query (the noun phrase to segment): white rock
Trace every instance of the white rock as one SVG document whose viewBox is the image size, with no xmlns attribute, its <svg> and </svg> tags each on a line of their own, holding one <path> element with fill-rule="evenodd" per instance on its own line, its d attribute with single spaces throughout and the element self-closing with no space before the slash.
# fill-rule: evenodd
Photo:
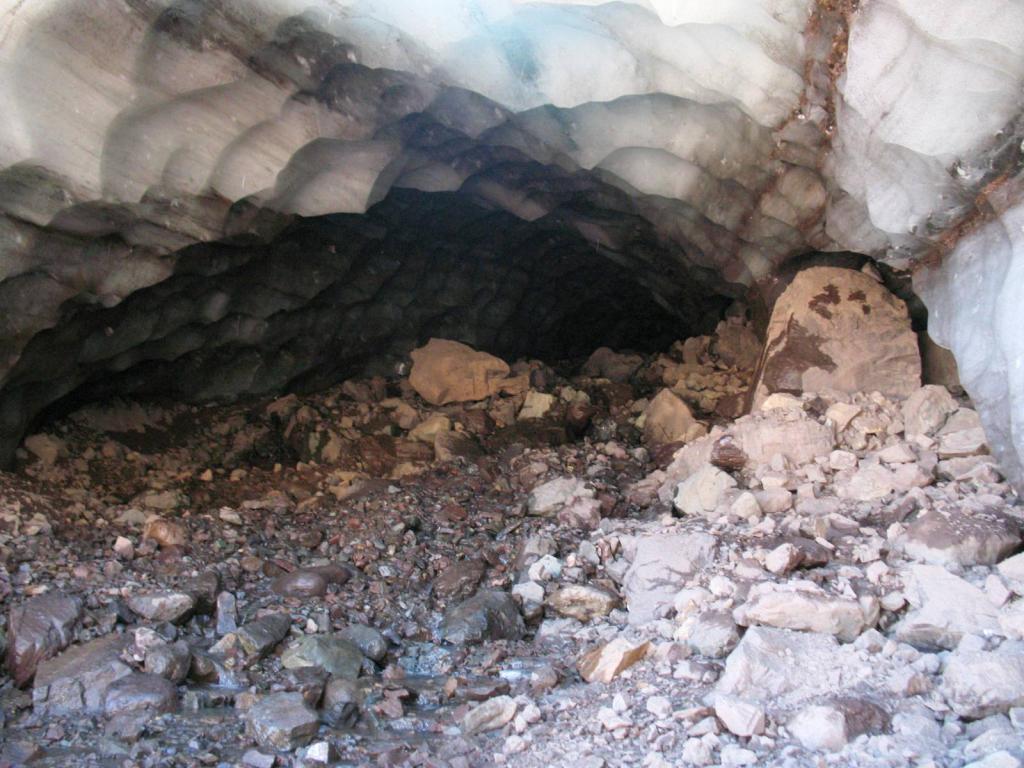
<svg viewBox="0 0 1024 768">
<path fill-rule="evenodd" d="M 1024 646 L 1015 642 L 1008 642 L 995 651 L 964 651 L 958 648 L 947 660 L 942 679 L 942 690 L 953 711 L 961 717 L 975 719 L 998 713 L 1004 713 L 1012 707 L 1024 706 Z"/>
<path fill-rule="evenodd" d="M 715 697 L 714 709 L 716 715 L 726 728 L 735 735 L 743 737 L 748 737 L 764 733 L 766 719 L 764 709 L 758 704 L 746 701 L 734 696 L 720 695 Z"/>
<path fill-rule="evenodd" d="M 916 564 L 903 572 L 906 598 L 913 608 L 894 628 L 894 635 L 898 640 L 926 648 L 954 648 L 964 635 L 970 633 L 994 633 L 999 631 L 996 609 L 991 605 L 984 592 L 939 566 Z"/>
<path fill-rule="evenodd" d="M 830 706 L 817 705 L 804 708 L 786 724 L 787 730 L 807 749 L 818 751 L 839 751 L 847 744 L 847 731 L 845 715 L 839 710 Z"/>
<path fill-rule="evenodd" d="M 665 534 L 657 533 L 636 539 L 633 559 L 623 581 L 623 592 L 629 613 L 630 624 L 643 624 L 664 615 L 673 605 L 675 597 L 693 572 L 711 559 L 717 545 L 716 539 L 708 533 L 680 534 Z"/>
<path fill-rule="evenodd" d="M 688 515 L 702 515 L 714 511 L 721 501 L 723 493 L 727 490 L 736 487 L 736 480 L 730 475 L 711 465 L 705 465 L 679 485 L 674 500 L 675 507 L 681 512 Z"/>
<path fill-rule="evenodd" d="M 522 407 L 518 415 L 519 420 L 536 419 L 540 419 L 547 415 L 558 399 L 553 395 L 532 390 L 527 393 Z"/>
<path fill-rule="evenodd" d="M 593 499 L 595 492 L 581 479 L 570 477 L 563 477 L 549 481 L 533 489 L 528 498 L 528 510 L 531 515 L 544 516 L 553 514 L 577 500 Z"/>
<path fill-rule="evenodd" d="M 866 611 L 860 602 L 854 599 L 830 595 L 811 584 L 785 584 L 763 583 L 754 586 L 750 591 L 746 602 L 734 611 L 734 617 L 737 623 L 744 626 L 763 625 L 786 629 L 802 630 L 833 635 L 844 641 L 852 641 L 865 629 L 873 625 L 877 618 L 877 603 L 872 611 Z"/>
<path fill-rule="evenodd" d="M 920 435 L 929 436 L 935 435 L 944 424 L 949 416 L 957 410 L 958 405 L 945 387 L 937 385 L 926 385 L 910 395 L 902 405 L 902 413 L 906 434 L 908 438 Z"/>
</svg>

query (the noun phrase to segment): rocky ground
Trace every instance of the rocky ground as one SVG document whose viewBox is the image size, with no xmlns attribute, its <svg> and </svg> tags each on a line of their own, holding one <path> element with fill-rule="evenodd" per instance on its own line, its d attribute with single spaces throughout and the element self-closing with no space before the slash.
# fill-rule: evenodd
<svg viewBox="0 0 1024 768">
<path fill-rule="evenodd" d="M 734 318 L 709 337 L 689 339 L 654 357 L 599 350 L 584 364 L 506 363 L 450 342 L 434 341 L 414 353 L 409 377 L 347 382 L 325 393 L 207 407 L 110 402 L 80 409 L 25 440 L 16 472 L 0 475 L 0 579 L 7 666 L 0 683 L 3 765 L 188 766 L 586 766 L 822 765 L 1019 767 L 1024 754 L 1024 577 L 1019 502 L 988 453 L 978 417 L 964 398 L 932 385 L 892 399 L 873 390 L 849 395 L 764 393 L 754 414 L 740 416 L 762 350 L 756 335 Z"/>
</svg>

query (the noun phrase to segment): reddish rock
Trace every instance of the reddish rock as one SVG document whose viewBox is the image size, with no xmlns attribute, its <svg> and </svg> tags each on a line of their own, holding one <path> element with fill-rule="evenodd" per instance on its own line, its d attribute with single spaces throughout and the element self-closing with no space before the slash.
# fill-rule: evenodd
<svg viewBox="0 0 1024 768">
<path fill-rule="evenodd" d="M 54 656 L 71 643 L 74 631 L 82 615 L 82 604 L 78 599 L 55 594 L 34 597 L 22 605 L 11 609 L 8 622 L 9 642 L 7 652 L 7 667 L 16 685 L 22 687 L 31 682 L 40 663 Z"/>
</svg>

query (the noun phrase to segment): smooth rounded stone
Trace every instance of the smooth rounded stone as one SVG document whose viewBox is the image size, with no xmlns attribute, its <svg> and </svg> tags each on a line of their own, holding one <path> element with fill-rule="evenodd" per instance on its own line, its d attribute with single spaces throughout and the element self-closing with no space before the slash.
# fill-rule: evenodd
<svg viewBox="0 0 1024 768">
<path fill-rule="evenodd" d="M 462 731 L 468 735 L 494 730 L 501 728 L 515 717 L 517 706 L 514 700 L 510 696 L 504 695 L 491 698 L 467 711 L 462 720 Z"/>
<path fill-rule="evenodd" d="M 361 672 L 364 658 L 362 651 L 354 643 L 340 637 L 324 635 L 310 635 L 302 638 L 285 650 L 281 657 L 281 665 L 287 669 L 296 669 L 306 667 L 320 667 L 334 677 L 353 679 L 357 678 Z"/>
<path fill-rule="evenodd" d="M 440 339 L 430 339 L 426 345 L 410 352 L 413 363 L 409 378 L 409 384 L 422 398 L 433 405 L 484 400 L 500 391 L 510 372 L 508 364 L 493 355 L 478 351 L 458 342 Z"/>
<path fill-rule="evenodd" d="M 165 591 L 158 591 L 143 594 L 130 596 L 127 600 L 128 607 L 135 613 L 150 621 L 178 623 L 184 621 L 193 613 L 195 606 L 195 599 L 190 595 L 181 592 Z"/>
<path fill-rule="evenodd" d="M 32 695 L 34 713 L 43 716 L 59 716 L 79 713 L 98 714 L 103 711 L 105 691 L 114 681 L 132 674 L 132 669 L 120 658 L 129 641 L 126 635 L 111 634 L 84 644 L 73 646 L 54 658 L 42 662 L 37 670 Z"/>
<path fill-rule="evenodd" d="M 669 389 L 662 389 L 650 402 L 644 412 L 644 440 L 649 445 L 655 446 L 676 443 L 688 443 L 706 434 L 707 428 L 695 419 L 690 409 L 682 399 Z"/>
<path fill-rule="evenodd" d="M 448 609 L 440 625 L 438 632 L 440 639 L 445 642 L 458 645 L 479 643 L 488 640 L 519 640 L 526 631 L 522 618 L 514 601 L 508 593 L 492 590 L 483 590 L 467 600 Z"/>
<path fill-rule="evenodd" d="M 997 513 L 963 513 L 956 511 L 945 513 L 935 510 L 930 510 L 923 513 L 906 527 L 905 533 L 897 542 L 905 554 L 918 561 L 939 565 L 955 565 L 966 566 L 995 564 L 1018 548 L 1022 540 L 1019 526 L 1013 519 Z"/>
<path fill-rule="evenodd" d="M 158 645 L 147 650 L 144 665 L 144 670 L 147 674 L 156 675 L 167 679 L 176 684 L 184 681 L 189 671 L 191 663 L 191 651 L 186 641 L 179 641 L 174 643 Z"/>
<path fill-rule="evenodd" d="M 154 674 L 132 673 L 113 682 L 107 687 L 104 699 L 104 712 L 109 718 L 125 714 L 146 713 L 153 714 L 175 712 L 178 708 L 178 699 L 176 686 L 166 678 Z"/>
<path fill-rule="evenodd" d="M 814 705 L 803 709 L 787 723 L 787 730 L 807 749 L 817 751 L 839 751 L 846 745 L 848 738 L 845 714 L 836 707 L 821 705 Z"/>
<path fill-rule="evenodd" d="M 69 645 L 73 639 L 75 630 L 82 616 L 82 604 L 79 599 L 58 594 L 45 594 L 31 599 L 11 609 L 8 620 L 8 633 L 6 655 L 6 666 L 16 686 L 21 687 L 31 682 L 40 663 L 54 656 Z"/>
<path fill-rule="evenodd" d="M 742 626 L 765 625 L 785 629 L 803 630 L 833 635 L 843 641 L 850 642 L 877 622 L 879 611 L 877 600 L 866 606 L 857 600 L 829 594 L 812 585 L 775 584 L 766 582 L 756 585 L 749 592 L 747 602 L 737 608 L 733 614 L 735 621 Z"/>
<path fill-rule="evenodd" d="M 301 694 L 293 692 L 274 693 L 261 697 L 250 709 L 247 714 L 247 725 L 250 733 L 262 748 L 290 751 L 308 744 L 319 730 L 319 719 L 317 713 L 306 704 Z"/>
<path fill-rule="evenodd" d="M 283 597 L 293 598 L 322 597 L 326 594 L 329 580 L 322 574 L 312 569 L 300 569 L 293 572 L 282 575 L 274 579 L 271 585 L 271 589 L 274 593 Z"/>
<path fill-rule="evenodd" d="M 577 669 L 583 679 L 589 683 L 597 682 L 608 683 L 623 671 L 646 657 L 652 647 L 649 642 L 633 644 L 623 638 L 617 638 L 584 654 L 577 662 Z"/>
<path fill-rule="evenodd" d="M 749 491 L 742 491 L 730 505 L 730 513 L 735 516 L 754 523 L 763 517 L 763 510 L 755 495 Z"/>
<path fill-rule="evenodd" d="M 1024 643 L 1008 641 L 994 651 L 969 651 L 958 649 L 950 655 L 943 670 L 941 690 L 955 713 L 962 718 L 976 719 L 999 713 L 1007 713 L 1011 708 L 1024 706 Z"/>
<path fill-rule="evenodd" d="M 726 473 L 709 464 L 698 470 L 679 485 L 674 500 L 675 508 L 686 515 L 704 515 L 715 511 L 720 503 L 724 492 L 737 486 L 736 480 Z"/>
<path fill-rule="evenodd" d="M 731 615 L 724 611 L 706 611 L 688 619 L 683 625 L 677 635 L 699 654 L 711 658 L 722 658 L 728 655 L 739 642 L 740 638 L 737 626 Z"/>
<path fill-rule="evenodd" d="M 761 509 L 765 515 L 774 516 L 782 514 L 793 508 L 794 502 L 794 497 L 792 493 L 784 488 L 770 488 L 766 489 L 756 490 L 752 492 Z"/>
<path fill-rule="evenodd" d="M 366 657 L 376 662 L 382 661 L 387 654 L 388 642 L 381 632 L 371 627 L 359 624 L 355 624 L 347 627 L 337 634 L 338 636 L 356 645 Z"/>
<path fill-rule="evenodd" d="M 178 523 L 161 518 L 156 518 L 148 522 L 144 530 L 143 537 L 154 541 L 163 548 L 184 546 L 188 540 L 188 533 L 185 527 Z"/>
<path fill-rule="evenodd" d="M 560 615 L 576 619 L 582 622 L 587 622 L 595 618 L 606 616 L 621 604 L 618 596 L 605 589 L 588 585 L 568 585 L 560 588 L 550 595 L 547 600 L 547 604 Z"/>
<path fill-rule="evenodd" d="M 921 387 L 921 362 L 917 338 L 912 328 L 906 304 L 873 278 L 859 271 L 834 267 L 812 267 L 799 272 L 775 302 L 766 332 L 765 350 L 755 375 L 753 403 L 754 410 L 773 392 L 838 392 L 848 394 L 877 391 L 891 398 L 906 398 Z"/>
<path fill-rule="evenodd" d="M 742 700 L 738 697 L 725 695 L 720 695 L 715 698 L 714 708 L 715 714 L 725 727 L 736 736 L 749 737 L 763 733 L 765 729 L 766 719 L 764 709 L 758 704 Z"/>
</svg>

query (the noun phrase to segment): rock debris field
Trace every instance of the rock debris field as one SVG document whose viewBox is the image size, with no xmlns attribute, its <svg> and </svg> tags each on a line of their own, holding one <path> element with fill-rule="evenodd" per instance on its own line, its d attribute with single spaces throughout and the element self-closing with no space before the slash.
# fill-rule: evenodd
<svg viewBox="0 0 1024 768">
<path fill-rule="evenodd" d="M 712 336 L 686 339 L 653 356 L 599 349 L 584 362 L 504 361 L 451 340 L 433 339 L 412 353 L 408 377 L 348 380 L 324 392 L 204 406 L 115 400 L 82 406 L 24 440 L 14 472 L 0 474 L 0 591 L 6 664 L 0 683 L 2 766 L 574 766 L 907 766 L 1019 768 L 1024 758 L 1024 572 L 1019 501 L 990 454 L 978 416 L 962 390 L 920 384 L 920 363 L 903 306 L 863 271 L 811 269 L 801 274 L 776 305 L 765 348 L 742 316 L 726 317 Z"/>
</svg>

